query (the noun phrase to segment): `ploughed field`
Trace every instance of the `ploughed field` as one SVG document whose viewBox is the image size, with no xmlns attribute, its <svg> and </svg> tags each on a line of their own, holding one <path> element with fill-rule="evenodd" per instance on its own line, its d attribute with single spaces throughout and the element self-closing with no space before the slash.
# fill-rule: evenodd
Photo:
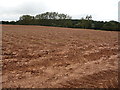
<svg viewBox="0 0 120 90">
<path fill-rule="evenodd" d="M 2 35 L 3 45 L 2 49 L 3 51 L 3 75 L 2 73 L 3 82 L 2 80 L 3 88 L 117 88 L 118 86 L 118 32 L 104 31 L 100 31 L 80 29 L 63 28 L 53 27 L 35 26 L 13 25 L 3 25 L 3 37 Z"/>
</svg>

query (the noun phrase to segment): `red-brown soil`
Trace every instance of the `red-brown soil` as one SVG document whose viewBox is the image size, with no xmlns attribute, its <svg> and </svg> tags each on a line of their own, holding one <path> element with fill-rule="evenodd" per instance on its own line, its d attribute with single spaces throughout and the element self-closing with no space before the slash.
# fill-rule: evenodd
<svg viewBox="0 0 120 90">
<path fill-rule="evenodd" d="M 3 48 L 2 46 L 3 54 L 3 78 L 2 85 L 3 83 L 3 88 L 117 88 L 118 86 L 118 32 L 104 31 L 91 30 L 79 29 L 63 28 L 53 27 L 35 26 L 13 25 L 3 25 Z"/>
</svg>

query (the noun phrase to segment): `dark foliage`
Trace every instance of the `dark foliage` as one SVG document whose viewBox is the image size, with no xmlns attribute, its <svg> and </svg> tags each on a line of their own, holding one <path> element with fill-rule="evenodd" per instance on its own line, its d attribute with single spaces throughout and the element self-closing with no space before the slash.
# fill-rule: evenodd
<svg viewBox="0 0 120 90">
<path fill-rule="evenodd" d="M 47 12 L 45 13 L 34 16 L 26 15 L 21 16 L 19 20 L 17 21 L 2 21 L 2 24 L 6 24 L 21 25 L 34 25 L 49 26 L 61 27 L 76 28 L 81 28 L 90 29 L 103 30 L 116 31 L 120 31 L 120 23 L 115 21 L 103 22 L 105 21 L 94 21 L 92 20 L 92 16 L 90 15 L 91 16 L 86 16 L 86 18 L 78 19 L 70 19 L 73 18 L 66 14 L 60 14 L 56 12 Z"/>
</svg>

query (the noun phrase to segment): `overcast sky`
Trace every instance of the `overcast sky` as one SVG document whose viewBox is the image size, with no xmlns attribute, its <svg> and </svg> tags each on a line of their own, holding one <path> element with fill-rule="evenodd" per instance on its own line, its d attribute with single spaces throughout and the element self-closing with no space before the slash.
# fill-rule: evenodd
<svg viewBox="0 0 120 90">
<path fill-rule="evenodd" d="M 94 20 L 107 21 L 113 20 L 118 21 L 118 3 L 120 0 L 0 0 L 0 21 L 3 20 L 18 20 L 21 15 L 29 14 L 30 15 L 36 15 L 40 13 L 49 12 L 57 12 L 67 14 L 71 16 L 72 16 L 73 19 L 78 19 L 86 16 L 87 15 L 92 15 Z"/>
</svg>

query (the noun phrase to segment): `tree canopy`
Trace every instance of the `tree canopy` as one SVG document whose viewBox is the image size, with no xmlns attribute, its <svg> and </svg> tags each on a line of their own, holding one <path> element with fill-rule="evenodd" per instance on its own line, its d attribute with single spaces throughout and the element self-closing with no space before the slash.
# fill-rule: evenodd
<svg viewBox="0 0 120 90">
<path fill-rule="evenodd" d="M 87 15 L 85 18 L 77 19 L 72 19 L 72 17 L 66 14 L 64 14 L 56 12 L 47 12 L 45 13 L 39 14 L 34 16 L 28 15 L 24 15 L 20 17 L 18 21 L 2 21 L 3 24 L 11 24 L 26 25 L 37 25 L 48 26 L 63 27 L 78 28 L 92 29 L 107 30 L 116 31 L 120 31 L 120 23 L 115 21 L 103 22 L 105 21 L 96 21 L 92 20 L 92 16 L 91 15 Z"/>
<path fill-rule="evenodd" d="M 40 14 L 35 16 L 35 19 L 71 19 L 72 17 L 66 14 L 60 14 L 56 12 L 45 12 L 47 13 Z"/>
</svg>

